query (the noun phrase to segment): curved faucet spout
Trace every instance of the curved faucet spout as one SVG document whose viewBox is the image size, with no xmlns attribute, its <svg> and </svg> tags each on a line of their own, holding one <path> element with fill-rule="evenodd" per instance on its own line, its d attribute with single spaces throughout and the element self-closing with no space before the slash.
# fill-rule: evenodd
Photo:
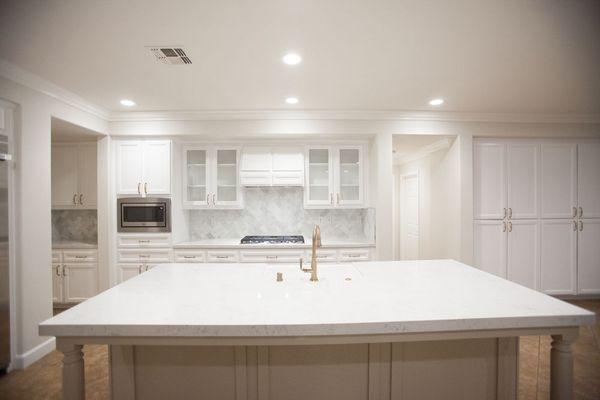
<svg viewBox="0 0 600 400">
<path fill-rule="evenodd" d="M 312 245 L 311 268 L 311 276 L 310 280 L 314 282 L 318 281 L 317 268 L 317 262 L 316 249 L 322 246 L 321 239 L 321 233 L 319 225 L 315 225 L 313 232 L 312 241 Z"/>
</svg>

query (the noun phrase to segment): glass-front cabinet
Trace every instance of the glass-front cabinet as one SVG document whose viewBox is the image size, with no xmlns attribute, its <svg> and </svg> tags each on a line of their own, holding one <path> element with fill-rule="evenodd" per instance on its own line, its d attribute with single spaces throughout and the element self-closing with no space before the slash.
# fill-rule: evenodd
<svg viewBox="0 0 600 400">
<path fill-rule="evenodd" d="M 306 153 L 306 167 L 305 208 L 360 208 L 365 206 L 364 191 L 364 173 L 365 169 L 362 145 L 355 146 L 308 146 Z"/>
<path fill-rule="evenodd" d="M 183 159 L 182 173 L 183 179 L 183 208 L 223 208 L 234 209 L 243 207 L 241 192 L 241 187 L 239 183 L 239 148 L 231 147 L 205 147 L 193 145 L 184 145 L 182 149 Z"/>
</svg>

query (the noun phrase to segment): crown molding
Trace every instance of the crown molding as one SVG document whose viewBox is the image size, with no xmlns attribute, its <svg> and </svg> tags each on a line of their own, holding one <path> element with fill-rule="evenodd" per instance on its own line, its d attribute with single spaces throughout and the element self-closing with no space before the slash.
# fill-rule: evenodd
<svg viewBox="0 0 600 400">
<path fill-rule="evenodd" d="M 6 60 L 0 58 L 0 76 L 56 99 L 66 104 L 85 112 L 106 120 L 110 120 L 110 111 L 94 104 L 63 88 Z"/>
<path fill-rule="evenodd" d="M 111 112 L 108 121 L 115 122 L 181 121 L 224 121 L 247 120 L 354 120 L 377 121 L 420 121 L 443 122 L 522 123 L 579 124 L 600 124 L 600 114 L 579 114 L 541 113 L 537 114 L 515 113 L 472 113 L 425 111 L 375 110 L 298 110 L 294 111 L 282 110 L 190 110 L 186 111 L 145 111 Z"/>
<path fill-rule="evenodd" d="M 442 139 L 427 145 L 420 148 L 415 152 L 411 154 L 404 156 L 400 156 L 394 155 L 393 160 L 393 165 L 403 165 L 422 158 L 428 156 L 428 155 L 440 150 L 449 148 L 451 145 L 451 139 L 447 138 Z"/>
</svg>

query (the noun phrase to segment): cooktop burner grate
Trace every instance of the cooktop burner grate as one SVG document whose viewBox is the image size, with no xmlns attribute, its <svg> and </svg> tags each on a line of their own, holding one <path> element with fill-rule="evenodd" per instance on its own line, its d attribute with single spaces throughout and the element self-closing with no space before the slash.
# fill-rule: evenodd
<svg viewBox="0 0 600 400">
<path fill-rule="evenodd" d="M 278 244 L 281 243 L 297 243 L 304 244 L 304 237 L 300 235 L 294 235 L 272 236 L 268 236 L 256 235 L 254 236 L 246 236 L 241 239 L 241 244 L 249 244 L 272 243 Z"/>
</svg>

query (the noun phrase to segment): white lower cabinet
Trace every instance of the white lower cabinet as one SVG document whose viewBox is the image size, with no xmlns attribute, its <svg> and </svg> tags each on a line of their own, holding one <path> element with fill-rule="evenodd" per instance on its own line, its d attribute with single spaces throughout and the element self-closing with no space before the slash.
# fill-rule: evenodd
<svg viewBox="0 0 600 400">
<path fill-rule="evenodd" d="M 577 226 L 575 221 L 565 219 L 541 220 L 541 254 L 540 261 L 541 265 L 540 290 L 547 294 L 560 295 L 576 293 L 577 249 Z"/>
<path fill-rule="evenodd" d="M 53 288 L 53 302 L 58 303 L 77 303 L 92 297 L 98 293 L 98 277 L 97 250 L 83 249 L 72 249 L 68 250 L 54 250 L 52 257 L 53 262 L 52 266 Z"/>
<path fill-rule="evenodd" d="M 600 219 L 584 219 L 579 221 L 578 232 L 578 290 L 579 294 L 600 294 Z"/>
<path fill-rule="evenodd" d="M 474 258 L 475 266 L 487 272 L 501 277 L 506 279 L 506 257 L 507 253 L 506 248 L 506 234 L 507 228 L 505 222 L 493 220 L 476 220 L 474 226 Z"/>
<path fill-rule="evenodd" d="M 172 262 L 171 235 L 167 233 L 138 233 L 134 234 L 124 233 L 117 236 L 117 267 L 118 283 L 123 282 L 149 270 L 158 264 Z"/>
<path fill-rule="evenodd" d="M 507 231 L 507 279 L 527 287 L 534 289 L 538 289 L 539 253 L 539 222 L 536 220 L 514 220 L 508 222 Z"/>
</svg>

